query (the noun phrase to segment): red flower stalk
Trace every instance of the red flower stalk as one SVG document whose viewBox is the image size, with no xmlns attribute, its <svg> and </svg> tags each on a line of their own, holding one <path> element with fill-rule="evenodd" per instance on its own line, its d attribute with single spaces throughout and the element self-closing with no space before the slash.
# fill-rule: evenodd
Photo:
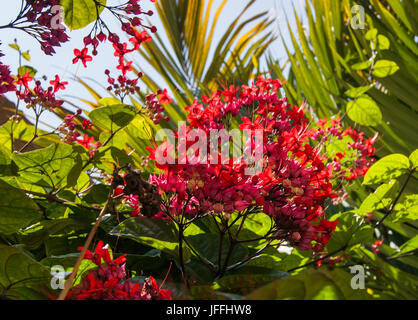
<svg viewBox="0 0 418 320">
<path fill-rule="evenodd" d="M 66 300 L 160 300 L 171 300 L 171 290 L 160 289 L 153 277 L 146 278 L 143 284 L 131 282 L 126 273 L 125 268 L 126 255 L 119 256 L 118 258 L 112 259 L 108 249 L 103 247 L 103 242 L 99 241 L 94 251 L 87 250 L 84 259 L 90 260 L 95 263 L 98 267 L 94 269 L 90 269 L 86 275 L 82 279 L 80 284 L 72 288 L 67 295 Z M 81 246 L 78 250 L 82 250 Z"/>
</svg>

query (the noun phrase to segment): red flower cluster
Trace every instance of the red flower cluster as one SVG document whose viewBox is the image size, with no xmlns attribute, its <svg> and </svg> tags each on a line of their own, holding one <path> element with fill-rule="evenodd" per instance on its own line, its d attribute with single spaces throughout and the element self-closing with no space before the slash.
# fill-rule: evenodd
<svg viewBox="0 0 418 320">
<path fill-rule="evenodd" d="M 343 129 L 343 126 L 339 118 L 328 121 L 325 119 L 318 121 L 318 128 L 313 131 L 312 138 L 314 140 L 318 140 L 322 143 L 328 142 L 332 143 L 339 140 L 343 140 L 345 137 L 349 137 L 351 141 L 347 141 L 346 146 L 350 152 L 338 152 L 332 160 L 335 174 L 339 174 L 341 179 L 350 181 L 356 179 L 360 176 L 364 176 L 371 165 L 375 160 L 373 157 L 375 153 L 374 145 L 377 138 L 377 134 L 372 138 L 365 138 L 363 132 L 360 132 L 350 127 Z"/>
<path fill-rule="evenodd" d="M 51 55 L 55 53 L 54 47 L 60 47 L 62 43 L 66 43 L 69 39 L 65 28 L 60 28 L 52 26 L 53 19 L 58 12 L 51 12 L 51 9 L 55 6 L 60 4 L 60 0 L 26 0 L 26 4 L 20 13 L 17 19 L 14 23 L 19 25 L 20 28 L 24 28 L 26 32 L 36 38 L 41 45 L 41 49 L 48 55 Z M 34 24 L 35 21 L 38 24 Z"/>
<path fill-rule="evenodd" d="M 380 252 L 380 248 L 379 247 L 383 244 L 383 240 L 379 240 L 375 241 L 373 245 L 371 247 L 372 250 L 375 255 L 376 255 Z"/>
<path fill-rule="evenodd" d="M 156 166 L 164 170 L 164 174 L 150 177 L 150 183 L 157 185 L 161 193 L 165 193 L 170 201 L 167 211 L 163 208 L 164 213 L 175 215 L 185 208 L 186 214 L 197 215 L 205 212 L 222 213 L 227 217 L 234 212 L 262 212 L 272 217 L 276 224 L 276 238 L 304 250 L 312 248 L 319 252 L 329 240 L 332 233 L 335 229 L 337 221 L 331 222 L 324 218 L 323 206 L 326 200 L 336 197 L 332 189 L 332 166 L 326 166 L 327 159 L 321 147 L 313 147 L 315 131 L 308 128 L 308 120 L 302 107 L 290 106 L 285 98 L 279 100 L 277 92 L 282 86 L 281 81 L 259 77 L 255 84 L 238 88 L 231 86 L 223 91 L 217 90 L 209 97 L 203 95 L 201 104 L 196 100 L 190 107 L 186 108 L 189 112 L 188 119 L 189 125 L 176 133 L 179 146 L 184 144 L 187 148 L 197 142 L 195 138 L 189 139 L 187 135 L 191 129 L 201 129 L 209 138 L 211 129 L 230 129 L 235 120 L 240 130 L 262 130 L 263 138 L 258 143 L 252 136 L 246 143 L 244 153 L 240 158 L 231 158 L 226 162 L 219 161 L 215 164 L 201 162 L 199 152 L 180 161 L 177 157 L 173 164 L 160 164 L 158 158 L 164 148 L 164 157 L 172 151 L 166 140 L 157 150 L 149 148 L 151 152 L 150 159 L 156 159 Z M 253 175 L 245 174 L 246 170 L 257 164 L 245 161 L 245 155 L 253 156 L 256 144 L 264 153 L 260 162 L 262 170 L 258 173 Z M 215 150 L 219 158 L 221 154 L 219 150 Z M 214 152 L 208 147 L 207 154 Z"/>
<path fill-rule="evenodd" d="M 157 94 L 150 94 L 145 97 L 146 108 L 148 112 L 148 116 L 153 120 L 154 124 L 158 124 L 163 118 L 165 121 L 169 121 L 169 117 L 164 114 L 165 110 L 162 104 L 169 104 L 174 101 L 169 97 L 167 93 L 167 89 L 162 90 L 158 89 Z"/>
<path fill-rule="evenodd" d="M 119 43 L 119 39 L 113 38 L 109 38 L 110 41 L 113 42 L 114 54 L 118 59 L 118 65 L 116 68 L 122 72 L 116 79 L 111 77 L 108 69 L 105 70 L 105 73 L 108 77 L 109 88 L 107 88 L 108 92 L 113 90 L 115 95 L 119 96 L 122 101 L 127 95 L 132 94 L 140 90 L 138 84 L 139 78 L 143 75 L 140 71 L 135 79 L 130 79 L 126 76 L 128 72 L 133 71 L 132 66 L 133 61 L 127 61 L 125 56 L 129 53 L 137 50 L 141 44 L 141 43 L 150 41 L 152 39 L 145 30 L 139 33 L 136 29 L 132 32 L 134 33 L 134 37 L 130 38 L 130 42 L 133 44 L 133 48 L 128 48 L 128 43 Z"/>
<path fill-rule="evenodd" d="M 26 72 L 25 75 L 18 75 L 17 78 L 16 84 L 21 85 L 26 89 L 22 92 L 16 91 L 18 99 L 24 100 L 27 108 L 34 108 L 38 105 L 44 109 L 51 110 L 62 105 L 64 101 L 56 99 L 55 94 L 61 89 L 65 88 L 66 82 L 60 82 L 59 76 L 56 76 L 55 81 L 51 81 L 52 86 L 50 86 L 46 89 L 43 89 L 40 81 L 35 81 L 35 88 L 29 88 L 29 84 L 33 79 L 29 74 L 29 72 Z"/>
<path fill-rule="evenodd" d="M 151 10 L 147 11 L 143 11 L 139 4 L 140 0 L 130 0 L 125 3 L 114 6 L 110 6 L 97 2 L 95 4 L 98 9 L 105 9 L 110 11 L 120 22 L 122 31 L 126 32 L 127 34 L 136 38 L 139 34 L 135 28 L 138 27 L 148 28 L 152 32 L 156 32 L 155 26 L 150 27 L 143 24 L 143 19 L 139 18 L 140 15 L 146 15 L 150 16 L 154 14 Z M 114 44 L 117 45 L 121 44 L 119 36 L 116 34 L 111 32 L 100 16 L 99 15 L 89 35 L 84 38 L 83 40 L 86 50 L 87 46 L 92 46 L 92 54 L 97 56 L 97 48 L 100 42 L 103 42 L 107 39 Z M 144 41 L 148 37 L 143 37 L 142 41 Z M 142 32 L 141 34 L 142 38 L 144 35 Z M 141 36 L 138 40 L 141 41 Z"/>
<path fill-rule="evenodd" d="M 90 121 L 86 119 L 77 119 L 77 117 L 81 115 L 82 111 L 81 109 L 77 109 L 77 111 L 73 114 L 69 114 L 64 117 L 63 123 L 58 129 L 61 134 L 63 134 L 62 141 L 68 144 L 73 144 L 75 141 L 84 146 L 88 149 L 90 149 L 90 142 L 94 142 L 94 139 L 87 144 L 86 141 L 90 138 L 86 134 L 81 141 L 76 139 L 80 136 L 80 132 L 76 130 L 77 125 L 77 121 L 83 129 L 87 130 L 91 129 L 92 125 Z"/>
<path fill-rule="evenodd" d="M 157 284 L 154 278 L 150 277 L 146 279 L 143 284 L 131 282 L 127 276 L 125 269 L 125 264 L 120 265 L 126 261 L 126 254 L 114 259 L 110 257 L 109 250 L 103 247 L 103 242 L 100 241 L 93 252 L 89 251 L 86 252 L 85 259 L 92 260 L 99 268 L 89 270 L 87 274 L 82 279 L 80 284 L 72 288 L 65 299 L 72 300 L 85 300 L 89 299 L 96 300 L 171 300 L 171 291 L 160 288 Z"/>
<path fill-rule="evenodd" d="M 14 84 L 14 79 L 11 74 L 10 67 L 7 65 L 5 65 L 0 62 L 0 97 L 5 93 L 13 91 L 17 90 Z"/>
</svg>

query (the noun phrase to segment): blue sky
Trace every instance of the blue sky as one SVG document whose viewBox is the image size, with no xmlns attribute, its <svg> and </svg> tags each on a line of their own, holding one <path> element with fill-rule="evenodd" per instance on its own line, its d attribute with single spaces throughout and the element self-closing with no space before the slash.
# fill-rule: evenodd
<svg viewBox="0 0 418 320">
<path fill-rule="evenodd" d="M 18 53 L 7 46 L 17 37 L 21 50 L 30 50 L 31 62 L 26 64 L 34 66 L 38 71 L 37 76 L 45 75 L 49 78 L 53 78 L 58 73 L 62 79 L 71 82 L 65 92 L 67 96 L 75 97 L 69 100 L 76 102 L 78 98 L 90 100 L 90 94 L 75 81 L 70 80 L 75 75 L 85 80 L 101 93 L 105 92 L 91 80 L 93 79 L 105 84 L 106 76 L 102 73 L 106 67 L 113 71 L 117 62 L 113 55 L 113 50 L 109 44 L 99 46 L 99 53 L 94 59 L 93 63 L 89 63 L 87 70 L 80 64 L 72 65 L 73 47 L 82 48 L 82 37 L 89 31 L 88 27 L 79 31 L 73 31 L 69 33 L 71 40 L 60 48 L 56 49 L 57 53 L 53 56 L 45 56 L 41 51 L 37 42 L 26 34 L 13 30 L 0 30 L 1 49 L 6 56 L 2 58 L 2 62 L 11 66 L 12 71 L 15 72 L 18 66 Z M 283 36 L 287 39 L 285 15 L 287 12 L 289 17 L 293 16 L 293 4 L 299 13 L 303 11 L 304 0 L 257 0 L 255 5 L 249 10 L 244 18 L 261 12 L 270 10 L 272 17 L 276 19 L 274 32 L 282 32 Z M 228 25 L 244 7 L 247 1 L 243 0 L 229 0 L 220 18 L 219 29 L 215 30 L 215 39 L 219 39 L 222 34 L 222 20 Z M 0 25 L 6 24 L 18 14 L 20 2 L 16 0 L 8 1 L 2 0 L 2 14 L 0 14 Z M 274 55 L 282 61 L 287 58 L 280 39 L 271 44 L 270 49 Z M 147 68 L 140 56 L 134 54 L 129 57 L 136 63 L 142 66 L 145 72 L 158 79 L 158 75 L 154 74 L 152 70 Z M 103 15 L 111 30 L 120 30 L 119 24 L 110 15 Z M 162 29 L 158 15 L 154 14 L 151 18 L 151 22 L 160 30 Z M 53 126 L 58 125 L 57 120 L 51 116 L 47 116 L 42 119 Z M 144 8 L 152 10 L 153 6 L 148 0 L 142 0 Z M 9 99 L 15 100 L 16 96 L 8 94 Z M 108 3 L 116 3 L 121 1 L 115 0 L 108 0 Z M 215 8 L 220 1 L 220 0 L 215 0 Z M 160 31 L 160 35 L 164 38 L 164 34 Z M 291 19 L 290 24 L 295 23 Z M 80 102 L 80 106 L 86 106 Z"/>
</svg>

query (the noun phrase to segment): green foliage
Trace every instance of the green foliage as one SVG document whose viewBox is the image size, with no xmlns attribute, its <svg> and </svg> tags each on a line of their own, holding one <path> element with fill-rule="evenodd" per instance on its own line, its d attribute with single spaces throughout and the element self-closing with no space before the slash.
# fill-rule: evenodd
<svg viewBox="0 0 418 320">
<path fill-rule="evenodd" d="M 13 155 L 13 160 L 19 169 L 18 175 L 15 179 L 25 187 L 32 185 L 56 189 L 75 186 L 82 170 L 82 152 L 77 152 L 76 149 L 80 150 L 80 146 L 72 146 L 62 143 L 49 145 L 49 147 L 25 153 Z"/>
<path fill-rule="evenodd" d="M 380 78 L 384 78 L 393 74 L 399 70 L 399 68 L 395 62 L 387 60 L 377 60 L 373 68 L 372 74 L 377 77 Z"/>
<path fill-rule="evenodd" d="M 377 105 L 371 98 L 366 95 L 361 95 L 355 100 L 348 103 L 347 108 L 347 113 L 350 119 L 357 123 L 361 125 L 370 126 L 375 126 L 379 125 L 382 121 L 382 114 L 379 107 Z M 363 87 L 360 89 L 363 90 Z"/>
<path fill-rule="evenodd" d="M 89 117 L 95 125 L 105 130 L 112 132 L 114 132 L 128 125 L 134 118 L 136 114 L 136 110 L 134 107 L 127 105 L 111 105 L 109 106 L 105 106 L 95 109 L 89 113 Z"/>
<path fill-rule="evenodd" d="M 4 245 L 0 243 L 0 289 L 3 291 L 0 297 L 8 299 L 43 299 L 44 295 L 40 291 L 41 286 L 46 289 L 45 283 L 49 283 L 50 275 L 46 267 L 34 259 L 28 254 L 16 247 Z"/>
<path fill-rule="evenodd" d="M 22 228 L 27 226 L 40 218 L 41 214 L 36 202 L 31 199 L 22 191 L 14 188 L 2 180 L 0 180 L 0 234 L 11 234 Z"/>
<path fill-rule="evenodd" d="M 375 0 L 371 1 L 359 0 L 336 1 L 332 0 L 306 0 L 307 32 L 302 24 L 302 19 L 295 12 L 294 16 L 296 23 L 297 31 L 289 25 L 290 41 L 283 40 L 290 64 L 289 75 L 285 73 L 282 66 L 272 54 L 268 59 L 268 70 L 273 70 L 273 76 L 280 77 L 288 80 L 289 85 L 284 88 L 286 95 L 291 103 L 300 105 L 305 98 L 318 117 L 329 116 L 335 113 L 342 115 L 346 112 L 351 120 L 361 125 L 374 127 L 369 129 L 371 136 L 376 131 L 381 133 L 380 141 L 385 148 L 381 149 L 378 154 L 382 156 L 397 152 L 408 153 L 415 149 L 418 138 L 416 127 L 418 116 L 418 97 L 416 88 L 418 84 L 417 70 L 418 46 L 414 39 L 417 33 L 416 16 L 416 2 L 412 0 L 403 1 L 397 0 L 391 1 Z M 352 13 L 351 8 L 355 5 L 361 5 L 365 10 L 365 28 L 352 28 L 351 21 L 360 18 Z M 343 94 L 351 98 L 357 98 L 361 102 L 348 100 Z M 367 91 L 367 98 L 362 98 Z"/>
<path fill-rule="evenodd" d="M 164 29 L 153 35 L 153 41 L 145 43 L 139 50 L 140 55 L 146 60 L 147 64 L 163 78 L 165 83 L 158 83 L 148 75 L 142 78 L 147 87 L 155 93 L 158 88 L 167 86 L 172 92 L 177 105 L 171 105 L 165 108 L 176 126 L 178 120 L 184 119 L 184 107 L 190 105 L 195 97 L 205 94 L 225 85 L 247 83 L 259 69 L 258 63 L 269 43 L 275 39 L 274 35 L 268 31 L 272 23 L 267 16 L 267 11 L 244 19 L 244 15 L 255 6 L 256 1 L 252 0 L 246 4 L 241 12 L 237 12 L 232 22 L 228 25 L 220 25 L 219 16 L 224 12 L 227 1 L 223 0 L 217 9 L 214 5 L 215 1 L 185 0 L 172 1 L 168 0 L 161 0 L 156 3 L 156 10 L 162 21 Z M 213 41 L 215 29 L 221 27 L 223 31 L 218 42 Z M 161 35 L 162 31 L 168 39 L 167 42 Z M 250 30 L 246 32 L 241 32 L 246 28 Z"/>
<path fill-rule="evenodd" d="M 134 240 L 142 244 L 147 245 L 167 253 L 176 257 L 178 257 L 179 250 L 178 237 L 178 232 L 172 224 L 157 219 L 139 218 L 129 218 L 113 229 L 110 233 L 112 235 L 129 238 Z M 188 249 L 185 252 L 186 262 L 190 257 L 190 253 Z"/>
<path fill-rule="evenodd" d="M 412 1 L 372 1 L 367 12 L 367 30 L 356 30 L 343 23 L 352 18 L 350 9 L 354 1 L 313 0 L 307 3 L 309 33 L 305 34 L 300 19 L 296 17 L 299 39 L 291 30 L 291 43 L 285 44 L 291 66 L 286 91 L 292 103 L 301 103 L 304 96 L 318 116 L 348 113 L 344 121 L 369 127 L 370 133 L 383 132 L 382 142 L 387 148 L 366 174 L 363 184 L 354 182 L 347 201 L 339 205 L 329 203 L 325 215 L 339 224 L 325 249 L 329 254 L 318 258 L 307 252 L 272 243 L 289 249 L 282 253 L 273 247 L 258 254 L 265 244 L 263 237 L 271 235 L 271 218 L 264 213 L 251 213 L 245 219 L 236 213 L 224 219 L 210 215 L 195 222 L 184 224 L 143 217 L 130 217 L 128 211 L 120 211 L 115 198 L 98 228 L 95 240 L 102 239 L 118 252 L 126 252 L 129 266 L 138 281 L 143 272 L 161 277 L 174 261 L 170 277 L 174 287 L 182 285 L 181 262 L 193 285 L 187 298 L 239 299 L 332 299 L 417 298 L 417 261 L 418 197 L 409 187 L 415 183 L 418 158 L 417 149 L 408 157 L 400 153 L 387 155 L 388 151 L 405 152 L 416 147 L 416 119 L 417 45 L 412 36 L 417 30 Z M 138 52 L 162 77 L 173 93 L 177 104 L 169 105 L 168 112 L 174 122 L 154 125 L 142 111 L 143 94 L 129 106 L 114 98 L 103 98 L 82 81 L 95 99 L 89 117 L 94 125 L 90 132 L 102 145 L 92 152 L 79 145 L 59 144 L 57 135 L 45 136 L 28 123 L 9 121 L 0 127 L 0 287 L 5 297 L 13 299 L 32 299 L 45 298 L 51 278 L 50 267 L 61 264 L 67 272 L 71 271 L 87 235 L 108 198 L 110 177 L 115 167 L 131 164 L 139 169 L 145 149 L 160 128 L 172 126 L 185 117 L 184 109 L 195 97 L 231 83 L 248 83 L 260 69 L 259 62 L 274 34 L 266 32 L 271 24 L 265 12 L 243 21 L 243 15 L 256 3 L 252 0 L 226 29 L 219 42 L 214 44 L 213 33 L 226 1 L 222 2 L 213 16 L 213 1 L 162 0 L 156 5 L 167 33 L 168 44 L 157 33 L 153 42 L 146 42 Z M 83 28 L 98 17 L 92 0 L 64 0 L 65 21 L 71 29 Z M 327 145 L 326 151 L 332 158 L 339 152 L 348 154 L 349 162 L 357 159 L 348 146 L 354 140 L 348 136 Z M 363 265 L 367 271 L 366 290 L 352 290 L 350 283 L 353 275 L 348 272 L 351 265 Z M 39 149 L 28 152 L 13 152 L 15 140 L 29 141 L 36 138 Z M 85 260 L 78 271 L 75 283 L 95 264 Z M 162 86 L 149 77 L 143 77 L 148 90 L 155 91 Z M 271 57 L 270 64 L 276 75 L 284 75 Z M 25 66 L 17 72 L 34 74 L 35 70 Z M 377 239 L 385 241 L 377 253 L 374 243 Z M 233 221 L 235 225 L 222 233 L 221 228 Z M 338 256 L 343 257 L 335 266 L 330 261 Z M 241 29 L 248 26 L 252 28 L 242 36 Z M 153 165 L 143 171 L 155 173 Z M 61 108 L 57 113 L 63 118 L 66 113 Z M 12 48 L 20 51 L 18 44 L 11 44 Z M 294 55 L 290 51 L 291 44 L 295 50 Z M 184 242 L 178 242 L 184 233 Z M 320 258 L 323 266 L 317 267 Z"/>
<path fill-rule="evenodd" d="M 364 290 L 353 290 L 350 285 L 352 276 L 348 272 L 338 269 L 331 271 L 324 269 L 315 270 L 311 269 L 294 276 L 278 280 L 256 290 L 245 298 L 252 300 L 288 300 L 292 299 L 303 300 L 348 300 L 371 299 Z"/>
<path fill-rule="evenodd" d="M 408 168 L 410 167 L 410 163 L 407 157 L 401 154 L 393 154 L 385 157 L 379 160 L 374 164 L 372 166 L 366 174 L 363 184 L 377 184 L 387 182 L 391 179 L 396 178 L 405 173 Z"/>
<path fill-rule="evenodd" d="M 29 73 L 29 76 L 33 78 L 36 75 L 37 71 L 36 69 L 30 66 L 22 66 L 18 68 L 18 74 L 22 76 L 26 74 L 27 73 Z"/>
</svg>

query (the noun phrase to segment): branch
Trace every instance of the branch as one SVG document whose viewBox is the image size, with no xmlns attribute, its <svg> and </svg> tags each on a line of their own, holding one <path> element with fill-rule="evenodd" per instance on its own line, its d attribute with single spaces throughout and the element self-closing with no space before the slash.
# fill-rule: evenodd
<svg viewBox="0 0 418 320">
<path fill-rule="evenodd" d="M 95 224 L 91 230 L 86 240 L 82 250 L 78 259 L 77 260 L 72 273 L 69 278 L 65 283 L 64 289 L 61 292 L 57 300 L 64 300 L 72 286 L 73 280 L 78 271 L 79 267 L 94 236 L 102 220 L 103 216 L 106 212 L 109 205 L 112 199 L 113 189 L 111 188 L 105 205 L 102 209 L 99 215 Z"/>
<path fill-rule="evenodd" d="M 224 271 L 230 271 L 235 269 L 246 263 L 248 261 L 256 257 L 263 251 L 273 242 L 274 238 L 270 240 L 269 240 L 267 244 L 258 250 L 252 255 L 241 261 L 225 269 L 227 270 Z"/>
</svg>

